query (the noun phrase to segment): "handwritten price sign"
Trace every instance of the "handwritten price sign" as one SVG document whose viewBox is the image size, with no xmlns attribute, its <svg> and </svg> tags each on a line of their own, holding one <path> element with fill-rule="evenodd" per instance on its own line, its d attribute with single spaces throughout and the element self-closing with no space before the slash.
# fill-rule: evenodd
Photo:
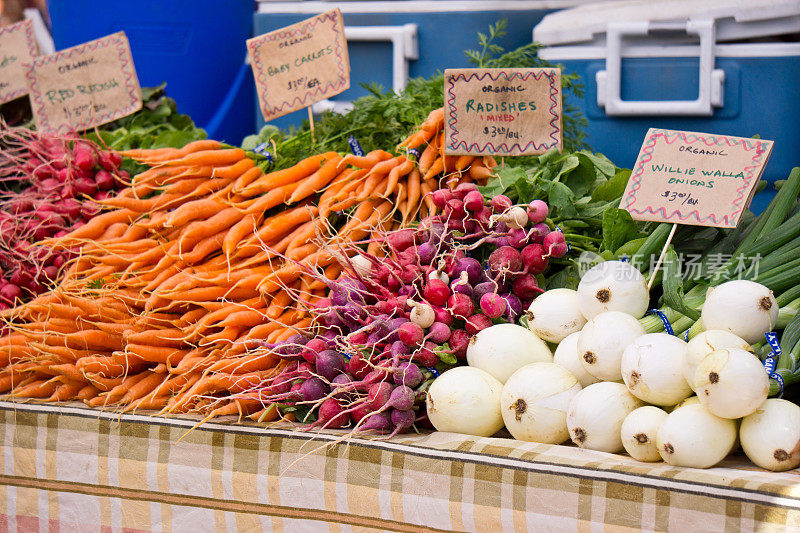
<svg viewBox="0 0 800 533">
<path fill-rule="evenodd" d="M 123 31 L 49 55 L 37 57 L 29 64 L 25 73 L 35 120 L 39 130 L 56 133 L 84 130 L 113 121 L 137 111 L 142 107 L 141 90 L 133 63 L 128 40 Z"/>
<path fill-rule="evenodd" d="M 730 228 L 736 227 L 743 212 L 748 206 L 772 150 L 773 141 L 691 132 L 656 129 L 649 129 L 621 202 L 620 207 L 630 212 L 633 219 L 640 220 Z"/>
<path fill-rule="evenodd" d="M 8 102 L 27 94 L 28 90 L 25 80 L 25 71 L 24 64 L 29 62 L 38 54 L 38 50 L 31 21 L 27 20 L 8 26 L 0 27 L 0 104 Z"/>
<path fill-rule="evenodd" d="M 348 52 L 341 11 L 337 8 L 293 25 L 247 40 L 248 52 L 253 68 L 261 110 L 266 122 L 282 116 L 344 91 L 350 87 L 350 72 Z"/>
<path fill-rule="evenodd" d="M 445 153 L 449 155 L 527 155 L 544 153 L 554 148 L 561 150 L 562 144 L 561 112 L 562 106 L 560 69 L 504 69 L 446 69 L 445 74 L 444 96 L 445 100 Z"/>
</svg>

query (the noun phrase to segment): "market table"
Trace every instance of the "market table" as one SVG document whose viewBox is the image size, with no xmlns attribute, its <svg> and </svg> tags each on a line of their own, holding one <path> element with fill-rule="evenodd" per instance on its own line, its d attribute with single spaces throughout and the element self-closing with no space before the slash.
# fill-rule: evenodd
<svg viewBox="0 0 800 533">
<path fill-rule="evenodd" d="M 771 473 L 755 468 L 742 456 L 729 457 L 719 468 L 700 470 L 639 463 L 630 458 L 566 446 L 555 446 L 444 433 L 403 436 L 391 439 L 346 437 L 342 432 L 308 433 L 284 425 L 267 428 L 246 424 L 209 422 L 186 434 L 197 420 L 102 412 L 80 406 L 0 402 L 0 431 L 3 444 L 0 525 L 4 531 L 172 530 L 179 531 L 239 530 L 340 531 L 375 529 L 403 531 L 471 530 L 588 531 L 605 524 L 607 530 L 685 531 L 778 530 L 800 528 L 800 476 L 797 472 Z"/>
</svg>

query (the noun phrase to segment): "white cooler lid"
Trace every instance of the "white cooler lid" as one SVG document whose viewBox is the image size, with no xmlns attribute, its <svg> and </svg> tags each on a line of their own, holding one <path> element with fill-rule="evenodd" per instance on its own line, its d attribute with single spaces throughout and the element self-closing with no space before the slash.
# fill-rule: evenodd
<svg viewBox="0 0 800 533">
<path fill-rule="evenodd" d="M 548 45 L 587 44 L 603 40 L 609 23 L 628 22 L 664 22 L 711 19 L 716 20 L 716 41 L 720 42 L 758 37 L 764 37 L 800 32 L 800 0 L 664 0 L 655 2 L 651 0 L 616 0 L 589 4 L 556 12 L 545 16 L 533 30 L 533 41 Z"/>
</svg>

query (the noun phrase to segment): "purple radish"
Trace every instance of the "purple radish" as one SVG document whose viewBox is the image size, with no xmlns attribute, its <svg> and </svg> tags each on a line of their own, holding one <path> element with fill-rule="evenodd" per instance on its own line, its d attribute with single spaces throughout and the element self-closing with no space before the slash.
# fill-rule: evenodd
<svg viewBox="0 0 800 533">
<path fill-rule="evenodd" d="M 326 383 L 321 379 L 317 377 L 311 377 L 303 382 L 300 386 L 299 391 L 302 400 L 308 402 L 313 402 L 324 398 L 330 391 L 330 389 Z"/>
<path fill-rule="evenodd" d="M 395 384 L 400 385 L 405 385 L 412 388 L 416 387 L 424 380 L 424 376 L 417 365 L 410 362 L 403 362 L 394 370 L 393 377 Z"/>
<path fill-rule="evenodd" d="M 412 408 L 414 404 L 416 395 L 412 389 L 405 385 L 401 385 L 392 390 L 388 404 L 392 406 L 393 408 L 401 410 L 407 410 Z"/>
<path fill-rule="evenodd" d="M 327 380 L 330 381 L 338 375 L 343 372 L 345 367 L 342 356 L 334 350 L 324 350 L 317 355 L 315 363 L 316 372 L 321 376 Z"/>
</svg>

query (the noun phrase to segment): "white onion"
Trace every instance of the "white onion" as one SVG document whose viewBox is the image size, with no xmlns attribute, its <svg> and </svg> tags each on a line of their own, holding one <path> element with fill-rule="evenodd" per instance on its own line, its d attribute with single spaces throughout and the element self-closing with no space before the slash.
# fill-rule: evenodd
<svg viewBox="0 0 800 533">
<path fill-rule="evenodd" d="M 674 406 L 672 409 L 673 410 L 677 409 L 686 405 L 699 404 L 701 403 L 699 398 L 695 395 L 693 395 L 683 400 Z"/>
<path fill-rule="evenodd" d="M 588 322 L 581 331 L 578 340 L 578 352 L 584 368 L 592 375 L 602 380 L 617 381 L 622 378 L 620 365 L 622 354 L 626 347 L 637 338 L 646 333 L 644 327 L 631 315 L 617 311 L 607 311 L 596 316 Z"/>
<path fill-rule="evenodd" d="M 633 410 L 624 420 L 621 427 L 621 437 L 622 443 L 627 453 L 636 460 L 646 462 L 660 461 L 661 457 L 658 451 L 656 441 L 657 432 L 660 425 L 667 416 L 667 412 L 657 407 L 651 406 L 645 406 Z"/>
<path fill-rule="evenodd" d="M 503 427 L 503 421 L 500 411 L 500 397 L 503 385 L 486 372 L 476 368 L 466 367 L 458 367 L 446 371 L 433 381 L 427 393 L 426 404 L 428 418 L 435 428 L 440 431 L 460 433 L 479 436 L 491 436 Z"/>
<path fill-rule="evenodd" d="M 724 330 L 707 330 L 700 333 L 689 341 L 687 351 L 683 365 L 683 373 L 684 377 L 691 387 L 695 389 L 693 382 L 697 367 L 702 360 L 710 353 L 718 349 L 725 348 L 737 348 L 750 351 L 750 345 L 738 336 Z"/>
<path fill-rule="evenodd" d="M 765 286 L 749 280 L 733 280 L 712 288 L 708 290 L 702 309 L 701 319 L 705 328 L 709 330 L 714 329 L 726 330 L 739 336 L 749 344 L 753 344 L 763 339 L 764 334 L 772 329 L 777 323 L 779 308 L 773 293 Z"/>
<path fill-rule="evenodd" d="M 662 459 L 670 465 L 699 468 L 708 468 L 714 466 L 726 457 L 735 443 L 737 432 L 737 426 L 734 420 L 717 417 L 698 403 L 684 406 L 671 412 L 662 423 L 657 433 L 657 446 Z"/>
<path fill-rule="evenodd" d="M 704 406 L 712 413 L 720 417 L 734 419 L 746 416 L 754 412 L 766 400 L 769 389 L 769 379 L 764 367 L 758 357 L 750 352 L 734 348 L 716 350 L 704 358 L 698 366 L 694 379 L 697 395 Z"/>
<path fill-rule="evenodd" d="M 578 339 L 581 332 L 576 332 L 569 335 L 559 343 L 554 353 L 553 362 L 565 368 L 577 378 L 582 388 L 600 380 L 587 372 L 580 359 L 578 349 Z"/>
<path fill-rule="evenodd" d="M 611 382 L 600 382 L 588 386 L 577 393 L 571 402 L 567 414 L 567 425 L 571 439 L 574 443 L 583 448 L 613 453 L 617 453 L 623 449 L 621 437 L 621 427 L 624 420 L 629 413 L 644 404 L 639 399 L 631 395 L 624 384 Z"/>
<path fill-rule="evenodd" d="M 518 369 L 528 364 L 536 362 L 552 362 L 553 356 L 546 343 L 526 328 L 513 324 L 497 324 L 483 330 L 470 339 L 467 351 L 467 360 L 469 365 L 484 370 L 503 383 Z"/>
<path fill-rule="evenodd" d="M 642 318 L 647 310 L 649 302 L 649 293 L 645 279 L 639 271 L 628 262 L 616 261 L 605 261 L 589 269 L 580 280 L 577 291 L 581 311 L 586 318 L 590 319 L 605 311 L 618 311 L 627 313 L 637 318 Z"/>
<path fill-rule="evenodd" d="M 566 423 L 566 412 L 572 399 L 582 388 L 577 380 L 569 371 L 554 363 L 534 363 L 520 368 L 506 381 L 501 394 L 501 413 L 507 429 L 515 439 L 526 441 L 553 444 L 560 444 L 570 438 Z"/>
<path fill-rule="evenodd" d="M 559 343 L 570 334 L 580 331 L 587 321 L 580 311 L 577 292 L 571 289 L 562 288 L 549 290 L 539 295 L 531 304 L 526 314 L 527 327 L 543 340 L 555 343 Z"/>
<path fill-rule="evenodd" d="M 692 391 L 682 374 L 682 367 L 688 343 L 674 336 L 664 333 L 653 333 L 643 335 L 634 340 L 624 351 L 621 360 L 621 371 L 623 380 L 631 393 L 645 402 L 661 406 L 672 406 L 691 395 Z"/>
<path fill-rule="evenodd" d="M 742 420 L 739 433 L 743 450 L 750 460 L 762 468 L 774 471 L 783 471 L 795 468 L 800 464 L 800 407 L 793 403 L 782 399 L 767 399 L 755 412 L 749 415 Z"/>
</svg>

